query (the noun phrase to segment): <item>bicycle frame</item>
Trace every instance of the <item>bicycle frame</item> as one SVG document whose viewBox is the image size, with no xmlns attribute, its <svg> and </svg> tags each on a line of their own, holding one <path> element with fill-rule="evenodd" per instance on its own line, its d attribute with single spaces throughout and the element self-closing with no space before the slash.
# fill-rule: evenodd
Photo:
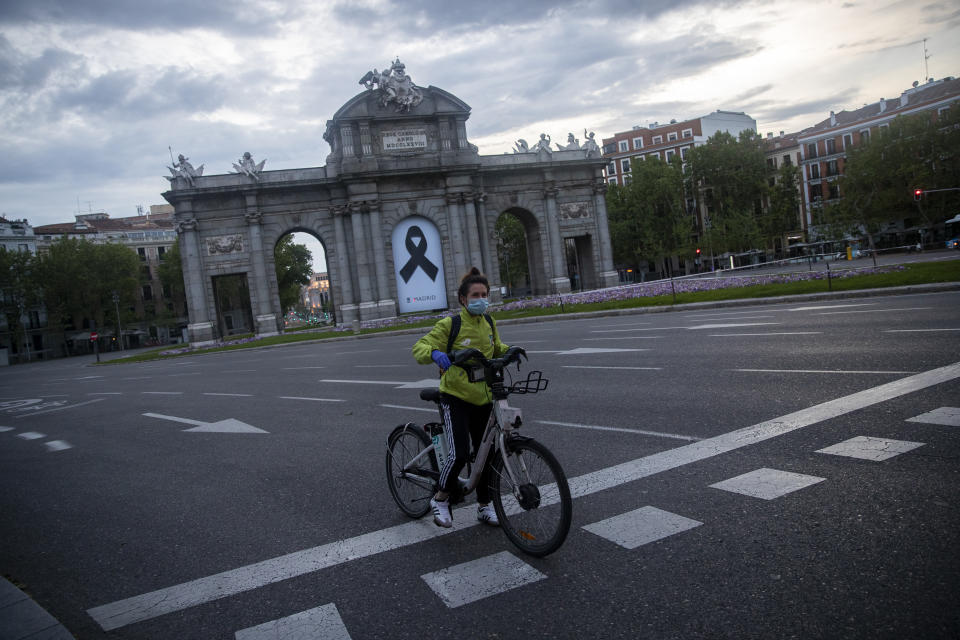
<svg viewBox="0 0 960 640">
<path fill-rule="evenodd" d="M 514 485 L 518 485 L 518 475 L 508 457 L 501 452 L 506 452 L 506 441 L 521 422 L 523 414 L 519 408 L 509 406 L 505 397 L 495 401 L 482 438 L 477 450 L 471 473 L 463 490 L 465 496 L 476 488 L 491 451 L 495 445 L 503 458 L 504 466 Z M 402 476 L 407 479 L 424 481 L 434 485 L 439 479 L 413 472 L 409 469 L 416 468 L 424 456 L 428 456 L 435 451 L 435 445 L 431 444 L 411 460 L 403 467 Z"/>
</svg>

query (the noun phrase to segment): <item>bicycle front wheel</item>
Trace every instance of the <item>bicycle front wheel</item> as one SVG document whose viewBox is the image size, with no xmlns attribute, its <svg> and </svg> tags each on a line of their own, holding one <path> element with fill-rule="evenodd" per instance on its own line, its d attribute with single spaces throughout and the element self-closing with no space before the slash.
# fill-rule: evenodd
<svg viewBox="0 0 960 640">
<path fill-rule="evenodd" d="M 400 425 L 389 435 L 386 456 L 386 471 L 390 492 L 402 511 L 413 518 L 420 518 L 430 510 L 430 500 L 436 490 L 433 482 L 421 478 L 407 475 L 407 471 L 423 476 L 437 475 L 436 461 L 432 452 L 422 455 L 430 446 L 431 442 L 424 431 L 415 425 Z M 419 457 L 418 462 L 412 462 Z"/>
<path fill-rule="evenodd" d="M 507 443 L 508 451 L 500 453 L 494 460 L 491 484 L 491 497 L 501 526 L 509 540 L 524 552 L 533 556 L 542 557 L 554 552 L 562 545 L 568 533 L 572 517 L 572 501 L 568 484 L 561 466 L 551 452 L 542 444 L 532 439 L 518 439 Z M 505 468 L 504 457 L 517 478 L 515 483 Z"/>
</svg>

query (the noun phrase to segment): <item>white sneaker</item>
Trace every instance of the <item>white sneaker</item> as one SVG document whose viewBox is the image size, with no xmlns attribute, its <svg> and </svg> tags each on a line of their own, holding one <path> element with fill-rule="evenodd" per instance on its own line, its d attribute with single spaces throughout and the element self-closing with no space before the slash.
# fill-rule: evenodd
<svg viewBox="0 0 960 640">
<path fill-rule="evenodd" d="M 492 504 L 488 504 L 484 506 L 478 506 L 477 517 L 479 521 L 492 526 L 499 526 L 499 520 Z"/>
<path fill-rule="evenodd" d="M 434 521 L 437 526 L 448 528 L 452 527 L 452 516 L 449 504 L 449 500 L 439 501 L 434 498 L 431 498 L 430 503 L 434 517 Z"/>
</svg>

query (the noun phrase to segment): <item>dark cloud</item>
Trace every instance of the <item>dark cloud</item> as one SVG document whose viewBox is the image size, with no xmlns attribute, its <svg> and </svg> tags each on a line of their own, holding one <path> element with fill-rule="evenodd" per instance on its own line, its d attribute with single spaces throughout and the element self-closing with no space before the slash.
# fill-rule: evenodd
<svg viewBox="0 0 960 640">
<path fill-rule="evenodd" d="M 786 103 L 774 101 L 745 105 L 753 110 L 748 112 L 760 122 L 769 123 L 775 123 L 788 120 L 800 116 L 809 116 L 809 125 L 816 123 L 828 115 L 830 110 L 839 111 L 845 109 L 844 105 L 850 103 L 858 94 L 859 88 L 851 88 L 840 93 L 827 97 L 801 102 Z"/>
<path fill-rule="evenodd" d="M 203 28 L 251 36 L 273 31 L 278 27 L 276 19 L 292 19 L 297 14 L 294 9 L 284 8 L 282 14 L 265 19 L 265 11 L 256 0 L 207 0 L 201 3 L 190 0 L 153 0 L 146 2 L 131 0 L 4 0 L 0 5 L 0 24 L 7 25 L 27 24 L 88 25 L 135 30 L 179 30 L 193 28 Z"/>
</svg>

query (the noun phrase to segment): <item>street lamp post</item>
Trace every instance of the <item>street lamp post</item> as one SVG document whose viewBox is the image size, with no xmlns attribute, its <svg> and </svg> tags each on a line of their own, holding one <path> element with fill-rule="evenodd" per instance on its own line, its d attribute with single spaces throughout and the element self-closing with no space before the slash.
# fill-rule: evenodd
<svg viewBox="0 0 960 640">
<path fill-rule="evenodd" d="M 112 298 L 115 305 L 116 314 L 117 318 L 117 332 L 121 350 L 124 350 L 124 344 L 122 335 L 122 331 L 120 321 L 119 306 L 118 306 L 120 297 L 118 291 L 113 291 Z"/>
</svg>

